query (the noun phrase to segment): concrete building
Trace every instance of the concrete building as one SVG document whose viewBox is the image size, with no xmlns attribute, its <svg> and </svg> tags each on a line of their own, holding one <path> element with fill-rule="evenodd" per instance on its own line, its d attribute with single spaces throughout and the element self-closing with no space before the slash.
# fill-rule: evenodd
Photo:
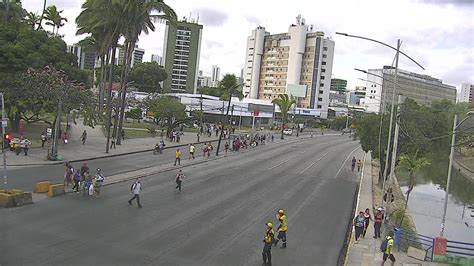
<svg viewBox="0 0 474 266">
<path fill-rule="evenodd" d="M 200 69 L 197 84 L 197 88 L 200 88 L 212 86 L 212 78 L 208 76 L 204 76 L 202 69 L 201 71 Z"/>
<path fill-rule="evenodd" d="M 188 21 L 185 17 L 182 21 L 179 21 L 175 24 L 166 23 L 163 58 L 165 69 L 169 76 L 164 82 L 164 92 L 181 92 L 196 93 L 198 79 L 199 63 L 201 44 L 202 32 L 203 26 L 192 20 Z"/>
<path fill-rule="evenodd" d="M 345 92 L 347 89 L 347 80 L 340 79 L 334 78 L 331 80 L 330 90 L 333 91 Z"/>
<path fill-rule="evenodd" d="M 161 56 L 157 54 L 152 54 L 151 59 L 152 62 L 155 62 L 162 66 L 163 64 L 162 56 Z"/>
<path fill-rule="evenodd" d="M 345 92 L 333 91 L 331 89 L 330 94 L 330 104 L 328 105 L 332 106 L 345 105 L 347 104 L 347 96 Z"/>
<path fill-rule="evenodd" d="M 216 87 L 217 86 L 219 81 L 220 81 L 220 67 L 213 65 L 212 68 L 212 74 L 211 78 L 212 86 Z"/>
<path fill-rule="evenodd" d="M 459 98 L 459 102 L 465 102 L 474 103 L 474 85 L 472 84 L 467 83 L 463 83 L 461 89 L 461 93 Z"/>
<path fill-rule="evenodd" d="M 131 67 L 133 68 L 133 66 L 137 63 L 141 63 L 143 62 L 143 58 L 145 51 L 144 49 L 138 48 L 138 45 L 136 45 L 133 52 L 131 63 Z M 123 65 L 125 60 L 125 49 L 122 47 L 118 47 L 117 50 L 117 54 L 118 54 L 116 63 L 119 65 Z"/>
<path fill-rule="evenodd" d="M 289 32 L 271 35 L 261 26 L 257 27 L 248 38 L 244 74 L 244 82 L 243 93 L 250 98 L 271 100 L 277 98 L 279 94 L 288 94 L 296 97 L 298 107 L 317 110 L 321 118 L 327 118 L 327 112 L 329 104 L 329 97 L 334 51 L 334 41 L 324 37 L 324 32 L 314 32 L 312 27 L 305 24 L 305 19 L 298 15 L 296 23 L 289 26 Z"/>
<path fill-rule="evenodd" d="M 360 86 L 356 86 L 355 90 L 348 93 L 348 103 L 349 105 L 358 106 L 367 104 L 363 101 L 366 97 L 367 92 L 366 87 Z"/>
<path fill-rule="evenodd" d="M 398 85 L 396 93 L 415 100 L 418 104 L 430 106 L 433 101 L 446 100 L 453 102 L 456 102 L 456 89 L 454 86 L 443 84 L 442 80 L 425 75 L 423 75 L 399 69 L 398 73 L 397 82 Z M 389 106 L 392 100 L 394 76 L 395 70 L 392 66 L 384 66 L 383 69 L 370 69 L 367 78 L 367 95 L 363 101 L 367 108 L 368 112 L 379 112 Z M 372 75 L 373 74 L 383 77 L 382 78 Z"/>
<path fill-rule="evenodd" d="M 93 69 L 95 68 L 96 56 L 95 52 L 89 50 L 82 47 L 78 45 L 68 45 L 67 48 L 67 52 L 74 54 L 77 58 L 77 63 L 79 68 L 82 69 Z"/>
</svg>

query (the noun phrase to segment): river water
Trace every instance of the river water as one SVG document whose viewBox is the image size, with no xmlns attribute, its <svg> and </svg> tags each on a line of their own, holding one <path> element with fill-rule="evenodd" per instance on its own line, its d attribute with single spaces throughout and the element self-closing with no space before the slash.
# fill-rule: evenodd
<svg viewBox="0 0 474 266">
<path fill-rule="evenodd" d="M 439 236 L 443 212 L 445 192 L 444 185 L 446 181 L 441 179 L 433 178 L 430 180 L 417 178 L 417 183 L 410 195 L 408 206 L 411 215 L 415 223 L 417 231 L 420 234 L 432 237 Z M 451 180 L 450 194 L 448 198 L 448 203 L 445 230 L 444 236 L 450 240 L 474 243 L 474 182 L 469 180 L 455 172 Z M 407 186 L 404 186 L 405 181 L 400 180 L 401 189 L 406 197 Z"/>
</svg>

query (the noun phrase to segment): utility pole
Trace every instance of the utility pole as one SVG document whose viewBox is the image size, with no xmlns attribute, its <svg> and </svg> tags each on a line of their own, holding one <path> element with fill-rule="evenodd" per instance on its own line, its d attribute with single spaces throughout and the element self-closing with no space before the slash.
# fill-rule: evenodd
<svg viewBox="0 0 474 266">
<path fill-rule="evenodd" d="M 4 94 L 2 93 L 0 93 L 1 98 L 2 112 L 2 138 L 3 136 L 2 144 L 3 164 L 3 176 L 4 190 L 6 193 L 7 189 L 7 177 L 6 158 L 5 141 L 6 131 L 7 121 L 5 111 L 5 107 Z"/>
<path fill-rule="evenodd" d="M 57 112 L 57 116 L 56 120 L 55 129 L 54 135 L 52 148 L 51 155 L 51 160 L 55 161 L 57 159 L 58 147 L 58 141 L 60 126 L 61 120 L 61 116 L 62 102 L 60 99 L 58 102 Z"/>
<path fill-rule="evenodd" d="M 204 133 L 203 132 L 203 101 L 202 92 L 200 88 L 200 134 Z"/>
<path fill-rule="evenodd" d="M 242 117 L 242 106 L 238 106 L 240 107 L 240 112 L 239 127 L 239 131 L 241 131 Z"/>
</svg>

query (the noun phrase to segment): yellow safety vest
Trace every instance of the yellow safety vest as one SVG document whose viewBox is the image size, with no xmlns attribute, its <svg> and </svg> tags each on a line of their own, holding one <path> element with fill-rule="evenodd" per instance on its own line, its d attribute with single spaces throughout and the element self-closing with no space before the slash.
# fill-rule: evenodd
<svg viewBox="0 0 474 266">
<path fill-rule="evenodd" d="M 280 222 L 279 231 L 282 231 L 283 232 L 288 230 L 288 222 L 287 217 L 286 215 L 282 215 L 279 219 Z"/>
<path fill-rule="evenodd" d="M 264 242 L 267 243 L 273 243 L 274 239 L 274 230 L 272 229 L 270 229 L 266 231 L 264 238 Z"/>
</svg>

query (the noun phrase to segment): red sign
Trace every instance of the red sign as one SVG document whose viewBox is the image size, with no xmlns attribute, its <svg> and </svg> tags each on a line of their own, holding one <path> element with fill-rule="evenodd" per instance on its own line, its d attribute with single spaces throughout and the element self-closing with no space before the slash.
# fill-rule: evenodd
<svg viewBox="0 0 474 266">
<path fill-rule="evenodd" d="M 255 111 L 251 113 L 253 113 L 253 116 L 258 117 L 259 115 L 259 111 Z"/>
<path fill-rule="evenodd" d="M 433 251 L 433 255 L 436 256 L 446 256 L 447 242 L 447 238 L 437 237 L 432 241 L 434 242 Z"/>
</svg>

